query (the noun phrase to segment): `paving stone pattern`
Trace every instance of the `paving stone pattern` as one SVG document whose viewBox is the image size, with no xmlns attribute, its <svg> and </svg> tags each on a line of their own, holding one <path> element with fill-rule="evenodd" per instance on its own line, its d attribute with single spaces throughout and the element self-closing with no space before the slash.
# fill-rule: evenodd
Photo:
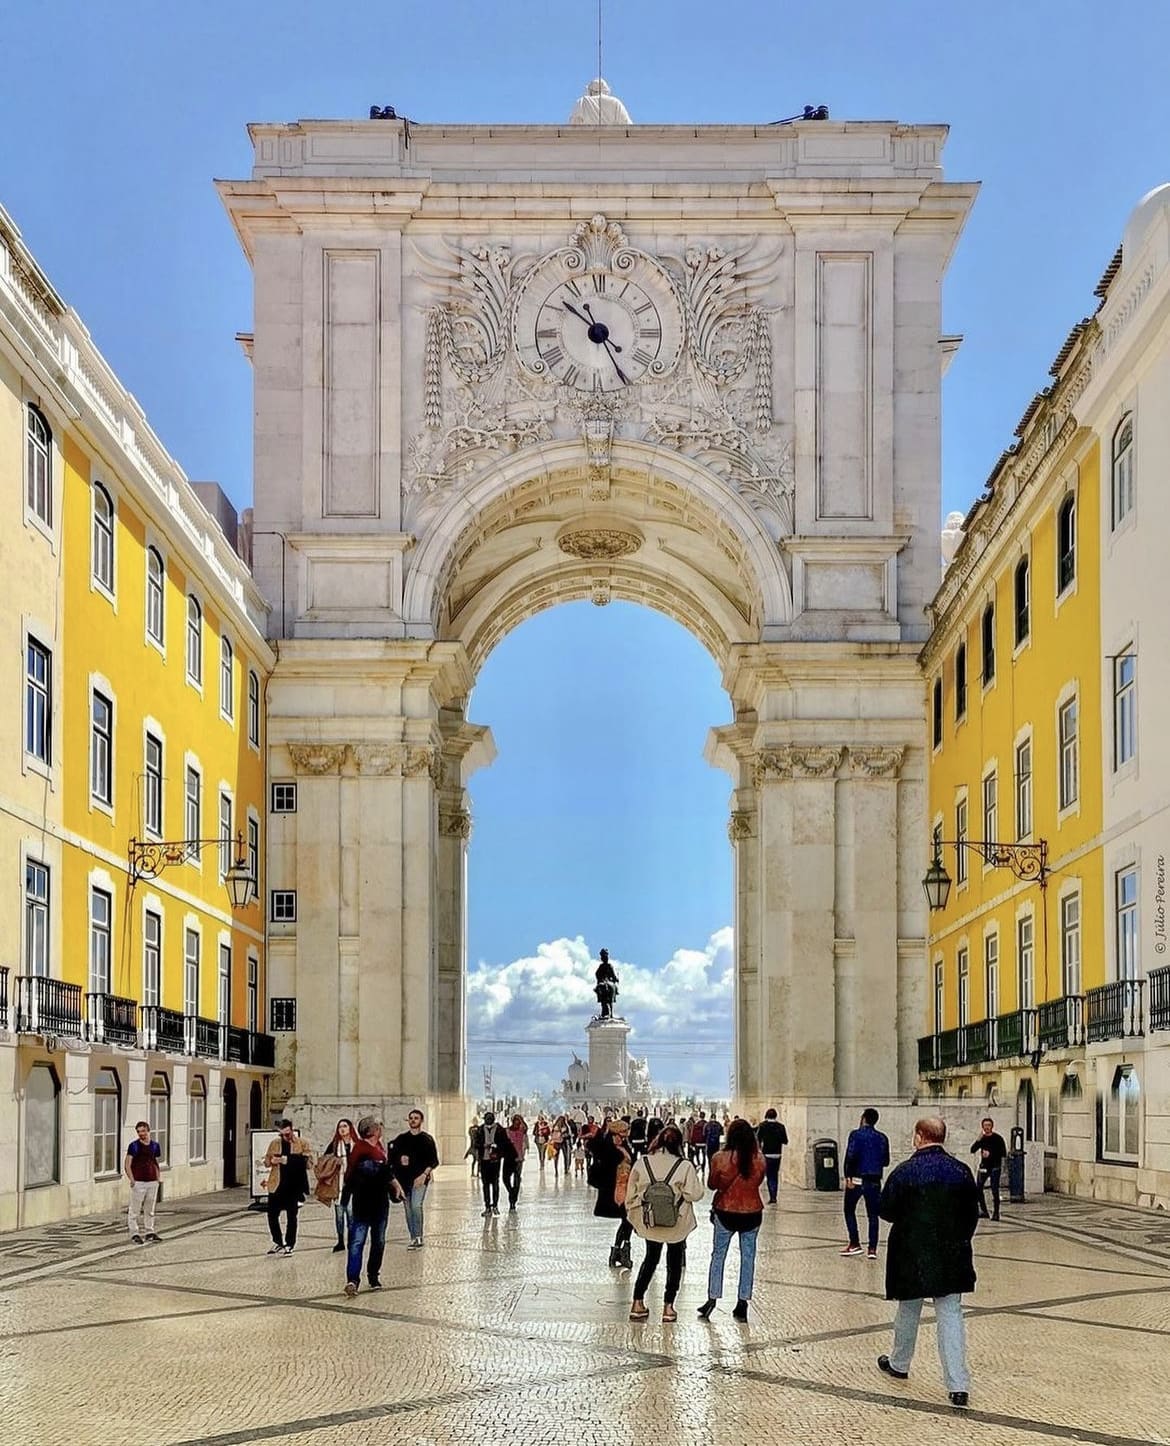
<svg viewBox="0 0 1170 1446">
<path fill-rule="evenodd" d="M 724 1299 L 709 1325 L 694 1315 L 705 1294 L 710 1231 L 705 1219 L 689 1244 L 677 1325 L 660 1323 L 662 1271 L 649 1292 L 650 1321 L 628 1322 L 631 1275 L 606 1268 L 612 1225 L 591 1217 L 592 1193 L 582 1181 L 544 1179 L 532 1161 L 517 1211 L 484 1222 L 477 1187 L 456 1166 L 441 1170 L 427 1202 L 427 1246 L 408 1251 L 402 1211 L 393 1212 L 382 1290 L 344 1298 L 344 1256 L 333 1254 L 332 1212 L 307 1204 L 295 1255 L 269 1258 L 265 1219 L 241 1210 L 239 1192 L 163 1206 L 160 1245 L 131 1247 L 118 1220 L 84 1221 L 0 1237 L 0 1441 L 30 1446 L 233 1446 L 270 1441 L 285 1446 L 660 1446 L 934 1443 L 946 1434 L 975 1446 L 1073 1442 L 1139 1446 L 1170 1442 L 1170 1222 L 1157 1215 L 1052 1198 L 1006 1211 L 1001 1225 L 984 1224 L 977 1238 L 978 1291 L 968 1299 L 973 1409 L 958 1414 L 946 1400 L 928 1311 L 910 1381 L 890 1381 L 874 1365 L 892 1339 L 881 1264 L 841 1256 L 840 1197 L 787 1190 L 765 1217 L 750 1324 L 731 1319 L 738 1264 L 733 1245 Z"/>
</svg>

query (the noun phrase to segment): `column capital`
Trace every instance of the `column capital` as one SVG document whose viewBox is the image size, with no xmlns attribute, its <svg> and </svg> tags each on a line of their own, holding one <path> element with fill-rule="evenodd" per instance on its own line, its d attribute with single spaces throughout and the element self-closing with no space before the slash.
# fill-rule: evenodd
<svg viewBox="0 0 1170 1446">
<path fill-rule="evenodd" d="M 339 773 L 345 761 L 347 745 L 335 743 L 307 743 L 290 742 L 286 745 L 296 772 L 317 776 Z"/>
<path fill-rule="evenodd" d="M 441 835 L 468 840 L 472 831 L 472 815 L 465 807 L 447 807 L 441 805 L 439 811 L 439 831 Z"/>
<path fill-rule="evenodd" d="M 849 748 L 849 770 L 853 777 L 880 780 L 896 780 L 900 773 L 906 749 L 900 746 L 857 746 Z"/>
<path fill-rule="evenodd" d="M 834 778 L 839 775 L 846 752 L 844 747 L 815 744 L 787 744 L 775 748 L 761 749 L 755 756 L 753 775 L 756 786 L 778 780 Z"/>
<path fill-rule="evenodd" d="M 728 838 L 732 845 L 755 836 L 756 830 L 756 809 L 736 809 L 731 812 L 728 823 Z"/>
</svg>

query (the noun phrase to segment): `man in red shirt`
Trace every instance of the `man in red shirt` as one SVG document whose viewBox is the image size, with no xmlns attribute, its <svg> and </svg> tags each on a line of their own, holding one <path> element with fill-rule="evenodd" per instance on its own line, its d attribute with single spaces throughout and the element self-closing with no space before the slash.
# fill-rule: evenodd
<svg viewBox="0 0 1170 1446">
<path fill-rule="evenodd" d="M 128 1226 L 132 1242 L 138 1245 L 159 1241 L 161 1237 L 155 1231 L 155 1214 L 161 1179 L 159 1160 L 161 1152 L 159 1144 L 152 1140 L 149 1122 L 139 1121 L 136 1125 L 136 1139 L 129 1144 L 124 1161 L 124 1173 L 130 1184 L 130 1199 L 128 1213 Z"/>
</svg>

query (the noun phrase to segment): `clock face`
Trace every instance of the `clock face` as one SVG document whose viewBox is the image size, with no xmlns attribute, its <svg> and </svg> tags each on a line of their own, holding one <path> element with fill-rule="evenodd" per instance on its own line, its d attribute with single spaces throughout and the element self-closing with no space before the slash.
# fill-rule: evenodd
<svg viewBox="0 0 1170 1446">
<path fill-rule="evenodd" d="M 669 285 L 655 284 L 657 277 L 637 277 L 603 268 L 534 278 L 517 308 L 516 339 L 521 361 L 530 370 L 581 392 L 616 393 L 646 378 L 662 376 L 676 363 L 682 344 L 682 324 Z"/>
</svg>

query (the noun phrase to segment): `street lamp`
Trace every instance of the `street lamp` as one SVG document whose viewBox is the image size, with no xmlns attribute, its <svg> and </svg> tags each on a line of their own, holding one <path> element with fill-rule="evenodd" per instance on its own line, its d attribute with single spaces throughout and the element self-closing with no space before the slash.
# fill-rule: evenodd
<svg viewBox="0 0 1170 1446">
<path fill-rule="evenodd" d="M 153 841 L 130 838 L 128 849 L 129 875 L 131 888 L 141 879 L 153 879 L 169 866 L 190 861 L 192 854 L 206 847 L 223 847 L 227 835 L 215 838 L 172 841 Z M 251 872 L 242 833 L 236 832 L 234 858 L 224 874 L 223 881 L 234 909 L 243 909 L 255 895 L 256 881 Z"/>
<path fill-rule="evenodd" d="M 964 840 L 936 840 L 934 844 L 934 856 L 922 882 L 929 909 L 935 911 L 945 908 L 949 897 L 952 882 L 942 862 L 941 849 L 945 846 L 970 849 L 993 868 L 1009 868 L 1020 880 L 1040 883 L 1041 890 L 1046 888 L 1049 870 L 1047 866 L 1048 844 L 1044 838 L 1035 843 L 1006 843 L 995 841 Z"/>
</svg>

